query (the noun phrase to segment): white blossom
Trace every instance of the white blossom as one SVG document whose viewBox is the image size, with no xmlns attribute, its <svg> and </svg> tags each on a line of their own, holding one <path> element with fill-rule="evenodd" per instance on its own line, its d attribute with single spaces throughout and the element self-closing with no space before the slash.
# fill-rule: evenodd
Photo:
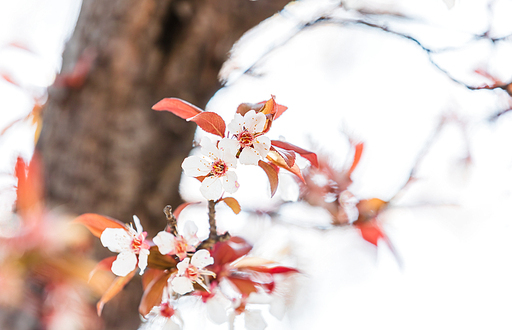
<svg viewBox="0 0 512 330">
<path fill-rule="evenodd" d="M 157 246 L 161 254 L 165 255 L 168 254 L 173 255 L 177 255 L 181 261 L 186 257 L 188 252 L 195 252 L 197 245 L 200 241 L 196 235 L 198 229 L 196 225 L 191 221 L 187 221 L 184 226 L 183 231 L 183 235 L 179 235 L 175 236 L 168 232 L 164 231 L 159 232 L 153 241 Z"/>
<path fill-rule="evenodd" d="M 135 225 L 136 231 L 131 224 L 126 228 L 106 228 L 102 233 L 100 238 L 102 245 L 106 247 L 113 252 L 119 253 L 116 259 L 113 263 L 111 269 L 114 274 L 118 276 L 126 276 L 137 267 L 137 254 L 138 256 L 138 266 L 140 269 L 140 274 L 143 274 L 146 267 L 149 253 L 149 246 L 145 241 L 147 233 L 143 231 L 139 218 L 134 215 L 133 218 Z"/>
<path fill-rule="evenodd" d="M 208 290 L 204 280 L 203 276 L 215 276 L 215 273 L 204 269 L 203 268 L 214 263 L 214 259 L 210 255 L 209 251 L 204 249 L 200 249 L 190 258 L 186 258 L 177 264 L 178 274 L 171 281 L 171 287 L 173 291 L 179 294 L 185 294 L 194 290 L 193 283 L 197 283 L 207 290 Z"/>
</svg>

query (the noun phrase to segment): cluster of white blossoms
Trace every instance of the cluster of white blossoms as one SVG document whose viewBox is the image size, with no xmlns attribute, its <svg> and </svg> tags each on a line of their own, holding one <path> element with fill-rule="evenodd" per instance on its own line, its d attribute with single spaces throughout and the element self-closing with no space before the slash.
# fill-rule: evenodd
<svg viewBox="0 0 512 330">
<path fill-rule="evenodd" d="M 233 193 L 237 191 L 239 187 L 238 178 L 236 174 L 233 170 L 237 165 L 237 157 L 241 164 L 248 165 L 258 165 L 258 162 L 266 157 L 271 147 L 271 142 L 268 137 L 262 136 L 266 123 L 266 116 L 262 113 L 257 113 L 252 109 L 243 116 L 237 113 L 228 126 L 228 128 L 231 138 L 224 138 L 216 143 L 205 137 L 200 141 L 202 156 L 191 156 L 186 158 L 182 163 L 182 167 L 186 175 L 203 179 L 200 189 L 203 196 L 209 200 L 217 200 L 222 196 L 223 192 Z"/>
</svg>

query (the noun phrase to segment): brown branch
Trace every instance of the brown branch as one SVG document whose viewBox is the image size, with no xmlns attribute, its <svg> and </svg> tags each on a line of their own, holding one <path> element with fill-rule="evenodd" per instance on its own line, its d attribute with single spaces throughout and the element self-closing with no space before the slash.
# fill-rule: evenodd
<svg viewBox="0 0 512 330">
<path fill-rule="evenodd" d="M 177 220 L 173 213 L 172 212 L 172 208 L 170 205 L 166 205 L 163 211 L 166 216 L 168 222 L 167 224 L 167 228 L 169 228 L 170 233 L 174 235 L 175 236 L 177 236 Z"/>
</svg>

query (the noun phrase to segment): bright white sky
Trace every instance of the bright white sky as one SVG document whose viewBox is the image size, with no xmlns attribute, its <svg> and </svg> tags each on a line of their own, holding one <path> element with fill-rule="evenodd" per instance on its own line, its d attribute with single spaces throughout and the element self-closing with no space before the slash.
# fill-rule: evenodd
<svg viewBox="0 0 512 330">
<path fill-rule="evenodd" d="M 423 50 L 411 41 L 365 27 L 320 26 L 303 31 L 264 57 L 256 68 L 261 77 L 241 76 L 235 68 L 248 68 L 273 45 L 280 44 L 296 33 L 296 25 L 333 6 L 337 1 L 302 1 L 288 7 L 285 15 L 273 17 L 247 36 L 240 44 L 224 73 L 229 86 L 220 90 L 208 105 L 208 110 L 219 112 L 229 123 L 238 103 L 264 101 L 272 94 L 289 109 L 272 127 L 270 138 L 283 137 L 291 143 L 329 155 L 334 165 L 342 167 L 350 151 L 344 132 L 366 144 L 359 168 L 354 172 L 351 190 L 357 197 L 389 199 L 403 186 L 413 164 L 443 115 L 456 119 L 447 124 L 425 157 L 418 171 L 418 179 L 383 217 L 385 229 L 403 261 L 401 269 L 384 243 L 377 249 L 362 240 L 356 231 L 346 228 L 335 228 L 324 231 L 308 228 L 309 224 L 327 225 L 329 220 L 322 211 L 294 204 L 282 209 L 280 218 L 285 224 L 275 224 L 265 217 L 255 218 L 248 214 L 232 215 L 229 210 L 219 210 L 220 227 L 257 243 L 255 252 L 300 268 L 304 275 L 294 279 L 300 284 L 283 324 L 265 314 L 270 329 L 316 329 L 507 329 L 512 327 L 510 318 L 512 287 L 512 228 L 509 207 L 512 203 L 512 113 L 491 122 L 486 118 L 508 106 L 508 98 L 503 91 L 471 91 L 453 82 L 431 64 Z M 491 45 L 486 39 L 474 42 L 472 38 L 489 30 L 494 38 L 512 34 L 512 1 L 495 1 L 490 15 L 486 1 L 458 1 L 450 10 L 442 0 L 390 1 L 346 1 L 351 6 L 366 6 L 405 14 L 416 20 L 379 18 L 375 22 L 413 36 L 432 49 L 460 46 L 457 50 L 434 55 L 433 59 L 456 78 L 473 85 L 490 83 L 472 71 L 481 67 L 504 81 L 510 81 L 512 74 L 512 40 Z M 19 50 L 0 49 L 0 69 L 9 72 L 28 86 L 45 86 L 59 65 L 62 42 L 77 14 L 77 2 L 58 0 L 44 3 L 25 0 L 25 4 L 4 2 L 0 4 L 0 32 L 0 45 L 19 40 L 38 55 L 31 55 Z M 239 171 L 240 190 L 234 195 L 246 209 L 265 208 L 283 198 L 293 199 L 294 183 L 283 184 L 275 198 L 270 200 L 265 176 L 259 169 L 245 168 Z M 32 106 L 25 92 L 0 81 L 1 127 L 27 114 Z M 8 171 L 14 160 L 13 149 L 21 149 L 24 155 L 31 154 L 31 130 L 21 126 L 0 139 L 2 171 Z M 184 198 L 201 200 L 196 180 L 183 179 L 182 185 Z M 184 315 L 188 329 L 200 328 L 206 321 L 200 317 L 192 317 L 193 309 Z M 182 219 L 203 217 L 204 208 L 185 210 Z M 352 17 L 353 12 L 338 11 L 339 17 Z M 463 165 L 468 149 L 473 162 Z"/>
</svg>

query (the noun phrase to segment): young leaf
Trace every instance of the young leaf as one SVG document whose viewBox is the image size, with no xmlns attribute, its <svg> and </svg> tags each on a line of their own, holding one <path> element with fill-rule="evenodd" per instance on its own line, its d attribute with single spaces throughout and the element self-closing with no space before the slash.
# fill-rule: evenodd
<svg viewBox="0 0 512 330">
<path fill-rule="evenodd" d="M 214 266 L 222 267 L 224 265 L 232 262 L 247 254 L 253 247 L 242 238 L 235 236 L 226 241 L 217 243 L 214 246 L 211 254 L 215 261 Z"/>
<path fill-rule="evenodd" d="M 258 291 L 256 287 L 258 284 L 251 280 L 247 278 L 239 277 L 235 275 L 232 275 L 228 277 L 229 281 L 235 286 L 242 295 L 244 297 L 248 297 L 250 293 L 256 292 Z"/>
<path fill-rule="evenodd" d="M 283 159 L 289 167 L 293 167 L 295 163 L 296 156 L 295 152 L 277 147 L 273 146 L 272 145 L 270 149 L 278 153 Z"/>
<path fill-rule="evenodd" d="M 272 163 L 273 164 L 286 170 L 294 174 L 304 183 L 305 183 L 305 181 L 302 175 L 299 167 L 295 164 L 291 167 L 287 164 L 285 160 L 279 153 L 274 150 L 271 149 L 269 153 L 267 155 L 267 159 L 271 161 Z"/>
<path fill-rule="evenodd" d="M 254 271 L 266 273 L 271 274 L 281 274 L 292 273 L 296 273 L 300 272 L 297 269 L 289 267 L 280 266 L 272 267 L 256 266 L 252 266 L 247 268 L 248 269 Z"/>
<path fill-rule="evenodd" d="M 288 108 L 288 107 L 281 105 L 276 103 L 277 110 L 274 116 L 274 120 L 278 119 Z"/>
<path fill-rule="evenodd" d="M 99 238 L 104 230 L 107 228 L 126 228 L 126 225 L 120 221 L 109 217 L 97 214 L 91 213 L 87 213 L 75 218 L 74 222 L 80 223 L 86 226 L 91 232 L 95 236 Z"/>
<path fill-rule="evenodd" d="M 359 143 L 355 145 L 355 150 L 354 159 L 352 164 L 348 172 L 348 176 L 350 177 L 350 176 L 355 169 L 359 162 L 363 151 L 364 144 L 363 143 Z"/>
<path fill-rule="evenodd" d="M 121 291 L 124 287 L 133 277 L 135 275 L 136 269 L 135 269 L 127 275 L 123 277 L 116 277 L 111 285 L 103 295 L 100 300 L 97 304 L 97 311 L 99 317 L 105 304 Z"/>
<path fill-rule="evenodd" d="M 259 160 L 258 165 L 264 170 L 267 175 L 270 184 L 271 196 L 272 197 L 273 197 L 277 189 L 278 185 L 278 174 L 274 167 L 271 165 L 261 160 Z"/>
<path fill-rule="evenodd" d="M 357 222 L 355 223 L 356 227 L 360 230 L 362 238 L 374 245 L 377 246 L 378 240 L 385 237 L 385 236 L 379 224 L 376 220 L 372 220 L 370 221 L 361 222 Z"/>
<path fill-rule="evenodd" d="M 103 270 L 106 271 L 110 271 L 112 266 L 112 263 L 116 260 L 117 256 L 112 256 L 104 259 L 99 262 L 98 263 L 90 273 L 89 276 L 89 280 L 88 278 L 89 282 L 91 279 L 97 271 Z"/>
<path fill-rule="evenodd" d="M 150 312 L 153 307 L 161 304 L 163 291 L 167 284 L 167 281 L 171 274 L 172 273 L 166 272 L 162 272 L 158 277 L 154 278 L 145 290 L 140 303 L 139 308 L 139 313 L 145 317 Z"/>
<path fill-rule="evenodd" d="M 18 212 L 23 213 L 29 212 L 31 210 L 33 211 L 39 207 L 42 207 L 43 197 L 43 188 L 40 161 L 38 155 L 35 153 L 29 165 L 28 166 L 21 157 L 18 157 L 15 168 L 15 175 L 18 181 L 17 186 L 17 193 L 16 208 Z"/>
<path fill-rule="evenodd" d="M 271 142 L 272 146 L 278 147 L 286 150 L 290 150 L 295 152 L 299 154 L 301 156 L 305 158 L 310 162 L 312 166 L 317 167 L 318 167 L 318 163 L 317 156 L 316 154 L 307 150 L 301 148 L 290 143 L 285 142 L 277 140 L 272 140 Z"/>
<path fill-rule="evenodd" d="M 198 114 L 193 117 L 186 119 L 189 121 L 193 121 L 201 128 L 206 132 L 223 137 L 226 129 L 226 125 L 224 121 L 221 116 L 216 113 L 212 112 L 206 112 L 206 111 Z"/>
<path fill-rule="evenodd" d="M 201 109 L 185 101 L 178 98 L 164 98 L 153 106 L 152 109 L 158 111 L 168 111 L 183 119 L 188 119 L 193 117 L 198 114 L 204 112 Z"/>
<path fill-rule="evenodd" d="M 222 201 L 227 204 L 226 205 L 230 207 L 235 214 L 239 214 L 241 212 L 241 208 L 240 205 L 236 199 L 232 197 L 225 197 L 218 201 Z"/>
<path fill-rule="evenodd" d="M 150 249 L 150 253 L 148 257 L 148 267 L 163 270 L 176 268 L 177 263 L 175 259 L 169 255 L 162 255 L 159 251 L 158 247 L 156 246 L 151 246 Z"/>
</svg>

